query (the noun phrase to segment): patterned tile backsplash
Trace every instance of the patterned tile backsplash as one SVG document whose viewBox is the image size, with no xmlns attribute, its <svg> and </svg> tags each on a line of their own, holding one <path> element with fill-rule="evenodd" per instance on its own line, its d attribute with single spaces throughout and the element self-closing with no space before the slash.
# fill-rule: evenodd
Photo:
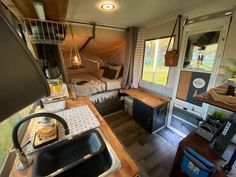
<svg viewBox="0 0 236 177">
<path fill-rule="evenodd" d="M 88 105 L 84 105 L 82 106 L 58 112 L 56 114 L 62 117 L 67 123 L 69 127 L 70 133 L 70 135 L 74 135 L 82 133 L 89 130 L 100 126 L 100 123 Z M 61 124 L 60 123 L 59 130 L 59 138 L 63 137 L 64 135 L 64 131 Z"/>
<path fill-rule="evenodd" d="M 80 134 L 91 129 L 92 129 L 96 128 L 100 126 L 100 123 L 95 115 L 89 107 L 88 105 L 84 105 L 82 106 L 73 108 L 54 113 L 62 117 L 67 123 L 69 127 L 70 132 L 69 136 Z M 30 130 L 32 130 L 30 139 L 26 141 L 29 141 L 24 143 L 23 142 L 24 150 L 27 155 L 37 150 L 33 148 L 33 144 L 34 135 L 37 130 L 40 119 L 32 119 L 29 126 L 30 126 Z M 64 138 L 65 137 L 64 133 L 64 129 L 61 124 L 62 123 L 58 123 L 59 125 L 58 131 L 59 139 L 60 140 Z M 52 105 L 54 108 L 47 108 L 50 110 L 55 110 L 55 107 L 59 106 L 60 107 L 59 105 L 54 105 L 55 104 Z"/>
</svg>

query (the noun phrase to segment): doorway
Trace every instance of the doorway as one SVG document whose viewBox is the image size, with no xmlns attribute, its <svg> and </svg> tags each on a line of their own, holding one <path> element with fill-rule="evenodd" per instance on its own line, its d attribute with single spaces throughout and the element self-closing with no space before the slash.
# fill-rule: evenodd
<svg viewBox="0 0 236 177">
<path fill-rule="evenodd" d="M 173 93 L 169 116 L 167 126 L 171 129 L 178 133 L 183 137 L 191 133 L 206 116 L 207 115 L 208 105 L 198 101 L 194 99 L 194 95 L 200 94 L 215 86 L 216 79 L 220 64 L 222 56 L 230 20 L 228 16 L 223 18 L 215 19 L 206 21 L 189 24 L 184 27 L 182 43 L 177 71 L 177 78 L 175 83 L 175 87 Z"/>
</svg>

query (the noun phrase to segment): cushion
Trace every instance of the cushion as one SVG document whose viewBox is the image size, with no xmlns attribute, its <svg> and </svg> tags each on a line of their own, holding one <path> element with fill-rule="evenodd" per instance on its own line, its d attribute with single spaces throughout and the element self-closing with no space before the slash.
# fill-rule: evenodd
<svg viewBox="0 0 236 177">
<path fill-rule="evenodd" d="M 101 76 L 103 76 L 104 70 L 105 69 L 99 69 L 98 71 L 97 69 L 96 75 Z"/>
<path fill-rule="evenodd" d="M 116 74 L 114 79 L 118 79 L 120 75 L 122 67 L 122 65 L 116 65 L 108 64 L 108 68 L 114 70 L 116 70 Z"/>
<path fill-rule="evenodd" d="M 107 67 L 105 68 L 104 69 L 103 77 L 110 79 L 115 79 L 117 71 L 109 68 Z"/>
</svg>

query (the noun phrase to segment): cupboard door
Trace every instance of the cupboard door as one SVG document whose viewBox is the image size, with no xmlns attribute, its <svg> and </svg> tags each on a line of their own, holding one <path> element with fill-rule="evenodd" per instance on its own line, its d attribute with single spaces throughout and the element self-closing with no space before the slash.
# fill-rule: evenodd
<svg viewBox="0 0 236 177">
<path fill-rule="evenodd" d="M 163 105 L 165 106 L 162 106 L 156 109 L 155 112 L 153 127 L 153 131 L 155 131 L 164 126 L 165 126 L 166 119 L 167 109 L 167 105 Z"/>
<path fill-rule="evenodd" d="M 151 132 L 152 130 L 153 113 L 153 109 L 145 104 L 138 100 L 134 99 L 134 108 L 133 106 L 134 112 L 134 118 L 142 127 Z"/>
</svg>

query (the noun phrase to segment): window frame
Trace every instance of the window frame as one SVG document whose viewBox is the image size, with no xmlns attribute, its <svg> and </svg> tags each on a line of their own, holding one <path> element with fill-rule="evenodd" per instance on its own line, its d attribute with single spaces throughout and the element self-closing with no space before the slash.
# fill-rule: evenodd
<svg viewBox="0 0 236 177">
<path fill-rule="evenodd" d="M 164 87 L 168 85 L 170 72 L 171 67 L 169 67 L 168 75 L 167 77 L 167 81 L 165 85 L 164 85 L 157 83 L 148 81 L 143 79 L 144 62 L 145 56 L 146 42 L 149 41 L 161 39 L 173 37 L 171 38 L 174 38 L 174 40 L 172 48 L 173 50 L 175 46 L 175 41 L 176 43 L 175 39 L 176 35 L 170 36 L 172 35 L 167 35 L 169 36 L 165 36 L 153 38 L 145 39 L 144 41 L 144 45 L 142 64 L 141 79 L 142 80 L 146 82 L 152 83 L 155 84 L 162 86 L 164 86 Z"/>
</svg>

